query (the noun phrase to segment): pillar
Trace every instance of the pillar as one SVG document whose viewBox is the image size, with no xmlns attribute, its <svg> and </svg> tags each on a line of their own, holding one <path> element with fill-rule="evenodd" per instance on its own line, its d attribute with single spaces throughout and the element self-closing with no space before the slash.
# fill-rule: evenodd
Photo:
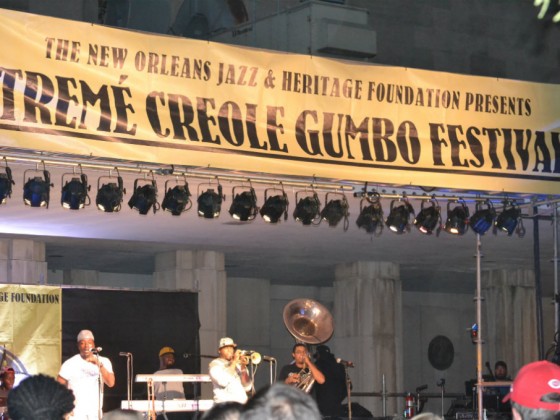
<svg viewBox="0 0 560 420">
<path fill-rule="evenodd" d="M 381 392 L 384 381 L 387 393 L 401 392 L 403 383 L 402 360 L 402 302 L 399 266 L 389 262 L 359 262 L 338 265 L 335 270 L 334 295 L 334 314 L 335 330 L 333 345 L 335 355 L 354 362 L 356 367 L 349 370 L 355 392 Z M 383 415 L 381 398 L 361 397 L 351 399 L 358 402 L 377 416 Z M 402 403 L 394 398 L 388 398 L 386 416 L 400 415 Z"/>
<path fill-rule="evenodd" d="M 45 243 L 37 241 L 25 239 L 14 239 L 4 238 L 0 240 L 0 281 L 5 283 L 24 284 L 45 284 L 47 280 L 47 264 L 45 260 Z"/>
</svg>

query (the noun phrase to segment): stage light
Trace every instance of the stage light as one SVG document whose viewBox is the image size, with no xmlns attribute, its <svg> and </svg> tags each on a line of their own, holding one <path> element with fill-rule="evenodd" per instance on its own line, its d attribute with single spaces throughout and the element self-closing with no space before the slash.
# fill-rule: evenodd
<svg viewBox="0 0 560 420">
<path fill-rule="evenodd" d="M 192 202 L 190 199 L 191 194 L 186 179 L 183 184 L 178 184 L 173 187 L 174 188 L 168 187 L 169 179 L 165 184 L 166 193 L 162 203 L 163 210 L 170 212 L 172 215 L 177 216 L 183 212 L 189 210 L 192 206 Z"/>
<path fill-rule="evenodd" d="M 516 231 L 520 237 L 524 236 L 525 230 L 522 223 L 521 214 L 521 209 L 517 206 L 515 202 L 509 200 L 505 200 L 503 204 L 503 208 L 502 212 L 498 215 L 495 221 L 495 229 L 505 232 L 510 236 Z"/>
<path fill-rule="evenodd" d="M 444 229 L 448 233 L 456 235 L 463 235 L 468 229 L 469 210 L 464 201 L 460 200 L 458 201 L 449 201 L 447 205 L 447 217 Z M 455 203 L 459 204 L 452 209 L 451 210 L 451 205 Z"/>
<path fill-rule="evenodd" d="M 76 210 L 81 209 L 90 204 L 90 199 L 88 193 L 90 187 L 88 184 L 87 175 L 82 173 L 78 176 L 73 173 L 71 174 L 63 174 L 61 182 L 63 185 L 61 193 L 61 206 L 67 209 Z M 72 180 L 65 182 L 65 177 L 67 180 L 69 176 Z"/>
<path fill-rule="evenodd" d="M 98 192 L 96 198 L 96 205 L 99 210 L 106 212 L 120 212 L 123 199 L 123 196 L 126 192 L 123 186 L 123 180 L 120 175 L 116 177 L 116 182 L 108 182 L 99 187 L 102 178 L 107 178 L 111 181 L 114 179 L 111 176 L 98 178 Z"/>
<path fill-rule="evenodd" d="M 318 196 L 315 192 L 299 191 L 296 194 L 296 199 L 297 203 L 293 213 L 293 217 L 296 221 L 300 222 L 304 225 L 319 224 L 321 219 L 320 214 L 320 201 Z M 299 193 L 305 193 L 309 195 L 298 199 Z"/>
<path fill-rule="evenodd" d="M 357 226 L 364 229 L 369 233 L 378 236 L 382 233 L 383 227 L 383 219 L 384 219 L 382 207 L 379 200 L 380 198 L 379 194 L 375 193 L 373 197 L 364 197 L 360 202 L 360 213 L 356 221 Z"/>
<path fill-rule="evenodd" d="M 233 187 L 232 193 L 233 199 L 229 211 L 230 215 L 235 219 L 241 221 L 252 221 L 258 213 L 259 209 L 257 205 L 257 199 L 255 191 L 251 186 L 245 191 L 236 194 L 236 188 L 248 188 L 242 186 L 240 187 Z"/>
<path fill-rule="evenodd" d="M 271 188 L 265 190 L 265 202 L 261 209 L 260 208 L 260 213 L 264 221 L 268 223 L 277 223 L 284 215 L 284 220 L 287 220 L 288 214 L 288 208 L 289 204 L 287 195 L 283 189 Z M 277 191 L 280 193 L 273 195 L 269 195 L 269 191 Z"/>
<path fill-rule="evenodd" d="M 155 180 L 140 179 L 136 179 L 134 183 L 134 192 L 128 203 L 130 208 L 138 211 L 141 215 L 145 215 L 152 209 L 155 214 L 159 208 L 159 204 L 157 201 L 157 184 Z M 139 182 L 144 184 L 139 185 Z"/>
<path fill-rule="evenodd" d="M 11 169 L 7 164 L 6 158 L 4 158 L 6 165 L 4 169 L 4 173 L 0 173 L 0 204 L 4 204 L 7 202 L 7 198 L 11 198 L 12 186 L 16 184 L 13 180 Z"/>
<path fill-rule="evenodd" d="M 50 197 L 50 187 L 54 186 L 50 181 L 50 173 L 46 169 L 42 171 L 36 170 L 26 170 L 24 173 L 24 180 L 28 178 L 24 185 L 24 192 L 23 197 L 25 205 L 33 207 L 44 207 L 48 208 Z M 32 173 L 35 172 L 35 176 L 26 178 L 28 173 Z"/>
<path fill-rule="evenodd" d="M 348 223 L 349 209 L 349 205 L 346 196 L 342 193 L 334 192 L 326 193 L 325 199 L 326 205 L 321 211 L 320 215 L 322 220 L 327 221 L 330 227 L 336 227 L 340 221 L 344 218 L 344 230 L 348 229 L 349 221 Z M 330 199 L 329 201 L 329 194 L 338 196 L 340 198 Z"/>
<path fill-rule="evenodd" d="M 414 224 L 420 232 L 427 235 L 431 235 L 435 231 L 438 236 L 441 229 L 442 220 L 441 222 L 441 210 L 436 199 L 434 198 L 428 200 L 423 200 L 421 204 L 421 209 L 414 221 Z M 424 207 L 428 203 L 431 205 L 428 207 Z"/>
<path fill-rule="evenodd" d="M 219 217 L 221 210 L 221 204 L 225 199 L 225 195 L 222 194 L 222 187 L 218 182 L 217 187 L 217 193 L 213 188 L 209 188 L 204 192 L 200 193 L 200 188 L 202 184 L 199 184 L 198 189 L 198 197 L 197 201 L 198 205 L 198 216 L 206 218 L 215 218 Z"/>
<path fill-rule="evenodd" d="M 390 207 L 390 213 L 385 222 L 388 228 L 395 233 L 400 234 L 410 231 L 410 225 L 409 223 L 411 214 L 414 215 L 414 210 L 406 198 L 402 198 L 404 199 L 392 200 Z"/>
<path fill-rule="evenodd" d="M 476 202 L 475 212 L 469 220 L 469 224 L 472 230 L 476 233 L 482 235 L 493 225 L 496 214 L 495 210 L 492 204 L 488 199 L 484 202 Z M 483 208 L 484 204 L 487 207 Z"/>
</svg>

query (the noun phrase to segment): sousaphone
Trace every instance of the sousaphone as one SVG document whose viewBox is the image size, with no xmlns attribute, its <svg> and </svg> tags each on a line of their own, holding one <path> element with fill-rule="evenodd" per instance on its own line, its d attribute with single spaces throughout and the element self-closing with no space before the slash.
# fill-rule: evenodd
<svg viewBox="0 0 560 420">
<path fill-rule="evenodd" d="M 286 327 L 298 343 L 314 345 L 324 343 L 330 339 L 334 330 L 332 314 L 322 304 L 310 299 L 294 299 L 285 305 L 283 312 L 283 319 Z M 300 381 L 296 386 L 305 392 L 309 392 L 315 381 L 310 373 L 303 373 L 303 369 L 300 373 Z"/>
</svg>

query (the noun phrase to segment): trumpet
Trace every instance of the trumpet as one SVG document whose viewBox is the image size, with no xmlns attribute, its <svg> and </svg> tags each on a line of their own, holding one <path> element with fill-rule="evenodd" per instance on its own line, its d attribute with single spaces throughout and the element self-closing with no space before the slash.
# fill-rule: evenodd
<svg viewBox="0 0 560 420">
<path fill-rule="evenodd" d="M 246 365 L 250 364 L 257 365 L 261 362 L 262 358 L 261 354 L 255 351 L 245 350 L 239 350 L 240 352 L 240 356 L 241 356 L 239 360 L 241 364 Z"/>
</svg>

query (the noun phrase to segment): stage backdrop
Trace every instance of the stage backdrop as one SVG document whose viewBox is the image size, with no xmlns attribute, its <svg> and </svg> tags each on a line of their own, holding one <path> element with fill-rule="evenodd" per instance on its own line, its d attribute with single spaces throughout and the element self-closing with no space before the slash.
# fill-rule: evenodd
<svg viewBox="0 0 560 420">
<path fill-rule="evenodd" d="M 76 338 L 79 331 L 83 329 L 90 329 L 94 333 L 96 346 L 102 347 L 102 355 L 109 358 L 112 362 L 116 377 L 116 384 L 114 388 L 105 390 L 104 411 L 120 406 L 120 400 L 127 400 L 127 358 L 118 354 L 122 352 L 132 353 L 134 364 L 134 375 L 152 373 L 160 368 L 158 354 L 161 347 L 170 346 L 176 350 L 177 367 L 182 369 L 186 373 L 200 373 L 200 361 L 195 357 L 183 357 L 183 354 L 195 355 L 199 353 L 198 333 L 199 329 L 198 306 L 198 297 L 196 293 L 182 292 L 106 290 L 75 288 L 62 288 L 62 362 L 77 353 Z M 133 399 L 146 399 L 146 383 L 134 383 Z M 187 386 L 187 394 L 191 391 Z"/>
</svg>

